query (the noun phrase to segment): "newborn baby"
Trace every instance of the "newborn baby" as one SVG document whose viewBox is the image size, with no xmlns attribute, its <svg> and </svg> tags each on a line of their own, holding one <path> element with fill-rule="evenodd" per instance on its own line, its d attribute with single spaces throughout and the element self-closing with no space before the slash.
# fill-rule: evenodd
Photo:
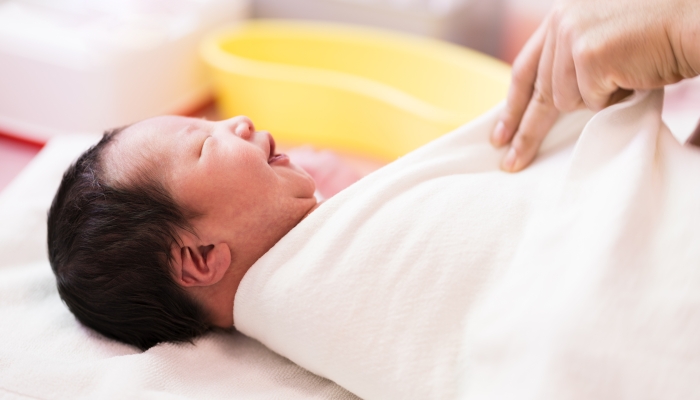
<svg viewBox="0 0 700 400">
<path fill-rule="evenodd" d="M 249 118 L 241 116 L 218 122 L 182 117 L 164 116 L 150 119 L 107 133 L 99 143 L 87 151 L 66 172 L 48 214 L 48 237 L 49 257 L 61 297 L 81 322 L 107 336 L 146 349 L 163 341 L 187 341 L 212 328 L 230 328 L 233 324 L 233 302 L 240 281 L 251 266 L 289 231 L 318 206 L 314 179 L 285 155 L 276 153 L 274 140 L 268 132 L 256 131 Z"/>
</svg>

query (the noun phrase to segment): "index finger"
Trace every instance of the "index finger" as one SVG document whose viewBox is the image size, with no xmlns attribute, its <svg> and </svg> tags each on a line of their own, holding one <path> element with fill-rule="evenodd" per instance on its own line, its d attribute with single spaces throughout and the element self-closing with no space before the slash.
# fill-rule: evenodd
<svg viewBox="0 0 700 400">
<path fill-rule="evenodd" d="M 533 94 L 525 111 L 516 133 L 511 143 L 511 147 L 501 165 L 502 169 L 509 172 L 516 172 L 521 170 L 533 161 L 543 140 L 557 119 L 559 113 L 554 104 L 552 90 L 552 75 L 557 40 L 555 34 L 549 34 L 545 41 L 545 46 L 541 56 Z"/>
<path fill-rule="evenodd" d="M 501 147 L 509 142 L 518 128 L 532 96 L 536 78 L 548 27 L 549 18 L 546 18 L 526 44 L 517 57 L 514 63 L 510 87 L 506 103 L 506 107 L 501 115 L 494 131 L 491 136 L 491 141 L 494 146 Z"/>
</svg>

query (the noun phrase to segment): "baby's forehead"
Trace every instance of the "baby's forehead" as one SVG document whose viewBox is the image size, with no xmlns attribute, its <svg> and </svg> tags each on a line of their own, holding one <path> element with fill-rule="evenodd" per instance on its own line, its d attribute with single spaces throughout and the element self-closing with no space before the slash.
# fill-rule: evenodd
<svg viewBox="0 0 700 400">
<path fill-rule="evenodd" d="M 187 117 L 166 115 L 168 116 L 160 116 L 151 118 L 137 122 L 124 129 L 122 132 L 127 134 L 123 136 L 128 136 L 135 140 L 139 140 L 143 142 L 148 141 L 153 144 L 164 141 L 170 138 L 178 132 L 183 130 L 194 124 L 198 119 Z"/>
<path fill-rule="evenodd" d="M 163 174 L 172 158 L 172 148 L 168 142 L 173 139 L 172 134 L 187 126 L 187 119 L 183 117 L 169 116 L 153 118 L 136 123 L 124 129 L 115 136 L 111 144 L 105 149 L 104 162 L 105 178 L 112 182 L 127 183 L 139 178 L 157 179 L 162 182 Z"/>
<path fill-rule="evenodd" d="M 150 180 L 155 180 L 166 186 L 176 174 L 176 170 L 181 169 L 182 149 L 186 146 L 188 134 L 206 128 L 210 123 L 201 119 L 178 116 L 160 116 L 138 122 L 124 129 L 115 137 L 110 146 L 106 148 L 105 165 L 105 177 L 108 181 L 126 184 L 135 180 L 146 178 Z"/>
<path fill-rule="evenodd" d="M 175 132 L 185 128 L 200 120 L 196 118 L 172 115 L 166 115 L 149 118 L 132 124 L 128 129 L 143 133 L 152 132 L 156 131 L 164 134 L 171 133 L 175 133 Z"/>
</svg>

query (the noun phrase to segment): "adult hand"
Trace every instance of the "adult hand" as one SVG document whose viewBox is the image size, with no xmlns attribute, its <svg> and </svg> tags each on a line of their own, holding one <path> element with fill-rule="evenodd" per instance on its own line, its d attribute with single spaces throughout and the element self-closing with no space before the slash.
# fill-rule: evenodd
<svg viewBox="0 0 700 400">
<path fill-rule="evenodd" d="M 556 120 L 560 112 L 585 107 L 597 111 L 626 97 L 631 90 L 656 88 L 700 74 L 700 0 L 558 0 L 553 9 L 514 61 L 512 81 L 506 107 L 491 137 L 493 145 L 500 147 L 510 143 L 510 148 L 502 162 L 502 169 L 512 172 L 523 170 L 534 159 L 542 141 Z"/>
<path fill-rule="evenodd" d="M 696 127 L 694 131 L 691 135 L 686 141 L 686 145 L 697 146 L 695 147 L 700 147 L 700 122 L 699 122 Z"/>
</svg>

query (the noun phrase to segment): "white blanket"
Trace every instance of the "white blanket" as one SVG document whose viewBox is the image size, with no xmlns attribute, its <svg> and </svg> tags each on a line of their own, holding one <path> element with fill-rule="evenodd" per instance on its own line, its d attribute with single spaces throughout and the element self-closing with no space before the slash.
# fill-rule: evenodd
<svg viewBox="0 0 700 400">
<path fill-rule="evenodd" d="M 212 333 L 196 340 L 194 346 L 163 344 L 144 352 L 105 338 L 81 326 L 62 303 L 58 296 L 46 254 L 46 212 L 65 168 L 89 145 L 95 142 L 96 137 L 55 138 L 0 196 L 0 324 L 0 399 L 142 398 L 195 399 L 231 398 L 250 399 L 355 399 L 353 395 L 328 380 L 318 377 L 270 351 L 256 341 L 239 334 Z"/>
<path fill-rule="evenodd" d="M 663 92 L 642 93 L 591 118 L 585 111 L 562 117 L 547 139 L 537 163 L 515 176 L 497 170 L 503 152 L 493 150 L 486 140 L 496 121 L 498 109 L 367 177 L 322 205 L 267 253 L 246 274 L 235 299 L 234 320 L 237 328 L 285 357 L 367 399 L 600 398 L 698 398 L 700 394 L 700 230 L 700 153 L 680 146 L 660 120 Z"/>
</svg>

